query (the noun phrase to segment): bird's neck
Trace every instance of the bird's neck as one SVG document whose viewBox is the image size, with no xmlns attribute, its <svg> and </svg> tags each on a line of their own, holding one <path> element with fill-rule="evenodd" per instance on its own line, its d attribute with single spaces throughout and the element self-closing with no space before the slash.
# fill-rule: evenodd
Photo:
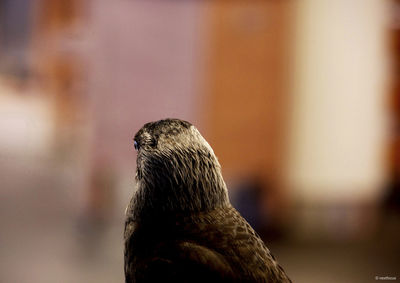
<svg viewBox="0 0 400 283">
<path fill-rule="evenodd" d="M 138 187 L 132 198 L 128 208 L 127 215 L 137 221 L 143 219 L 154 218 L 173 217 L 176 215 L 209 211 L 229 205 L 229 199 L 225 183 L 220 174 L 215 178 L 211 178 L 208 182 L 202 181 L 193 181 L 191 187 L 180 184 L 171 187 L 166 185 L 155 187 L 144 186 L 145 183 L 138 182 Z"/>
</svg>

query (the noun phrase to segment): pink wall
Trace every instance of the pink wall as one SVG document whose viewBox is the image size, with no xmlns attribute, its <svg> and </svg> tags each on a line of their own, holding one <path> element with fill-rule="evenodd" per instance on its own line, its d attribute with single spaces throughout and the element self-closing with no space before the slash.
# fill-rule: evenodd
<svg viewBox="0 0 400 283">
<path fill-rule="evenodd" d="M 133 163 L 134 157 L 131 140 L 135 132 L 146 122 L 167 117 L 179 117 L 195 123 L 198 118 L 198 110 L 196 106 L 200 99 L 197 89 L 197 82 L 201 41 L 200 31 L 201 10 L 198 2 L 165 1 L 119 1 L 117 6 L 114 1 L 98 1 L 90 9 L 89 49 L 89 79 L 90 109 L 93 125 L 94 155 L 107 160 L 115 160 L 116 164 L 121 165 Z"/>
</svg>

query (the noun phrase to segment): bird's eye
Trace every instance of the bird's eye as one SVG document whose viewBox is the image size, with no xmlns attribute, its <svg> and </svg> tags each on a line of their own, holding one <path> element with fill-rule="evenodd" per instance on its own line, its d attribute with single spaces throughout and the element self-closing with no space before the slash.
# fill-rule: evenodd
<svg viewBox="0 0 400 283">
<path fill-rule="evenodd" d="M 134 140 L 134 146 L 135 150 L 137 150 L 138 151 L 140 146 L 139 145 L 136 140 L 135 142 Z"/>
</svg>

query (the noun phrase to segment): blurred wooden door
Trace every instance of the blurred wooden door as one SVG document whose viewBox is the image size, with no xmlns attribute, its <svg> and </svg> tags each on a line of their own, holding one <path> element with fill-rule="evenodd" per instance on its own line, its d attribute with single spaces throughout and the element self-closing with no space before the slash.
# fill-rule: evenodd
<svg viewBox="0 0 400 283">
<path fill-rule="evenodd" d="M 291 16 L 293 9 L 293 1 L 214 1 L 207 8 L 207 29 L 209 37 L 208 58 L 206 65 L 206 101 L 203 114 L 206 135 L 220 160 L 226 179 L 259 177 L 271 190 L 269 200 L 277 204 L 282 197 L 281 190 L 281 173 L 285 148 L 284 137 L 286 129 L 287 95 L 289 80 L 289 68 L 288 68 L 291 38 Z"/>
<path fill-rule="evenodd" d="M 208 84 L 206 90 L 207 104 L 204 115 L 206 130 L 208 136 L 226 170 L 235 173 L 239 172 L 275 174 L 282 164 L 283 137 L 286 123 L 285 118 L 287 103 L 289 49 L 290 45 L 290 15 L 293 4 L 289 1 L 252 1 L 248 2 L 238 1 L 219 1 L 209 6 L 209 29 L 210 35 L 209 60 L 207 66 L 206 75 Z"/>
</svg>

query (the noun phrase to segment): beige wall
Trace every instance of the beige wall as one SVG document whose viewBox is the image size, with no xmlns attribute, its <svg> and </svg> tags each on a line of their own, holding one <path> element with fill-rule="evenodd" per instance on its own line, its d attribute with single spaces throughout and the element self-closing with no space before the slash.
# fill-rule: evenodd
<svg viewBox="0 0 400 283">
<path fill-rule="evenodd" d="M 289 173 L 291 186 L 296 197 L 307 201 L 329 202 L 342 201 L 365 201 L 374 199 L 379 195 L 384 176 L 383 162 L 385 141 L 385 101 L 387 93 L 387 58 L 385 42 L 387 18 L 386 1 L 374 0 L 334 1 L 306 0 L 297 2 L 296 43 L 296 61 L 294 73 L 292 130 L 290 150 L 291 154 Z"/>
</svg>

